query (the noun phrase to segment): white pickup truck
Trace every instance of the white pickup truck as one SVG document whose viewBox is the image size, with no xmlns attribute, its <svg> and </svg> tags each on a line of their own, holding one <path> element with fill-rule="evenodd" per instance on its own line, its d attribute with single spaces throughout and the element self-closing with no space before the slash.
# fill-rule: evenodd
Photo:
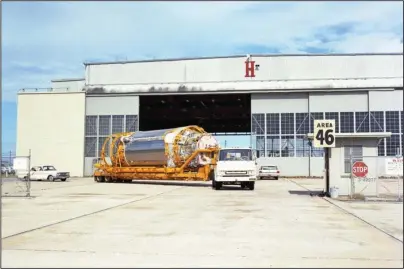
<svg viewBox="0 0 404 269">
<path fill-rule="evenodd" d="M 70 173 L 68 172 L 59 172 L 54 166 L 50 165 L 43 165 L 41 166 L 36 166 L 32 167 L 29 173 L 30 179 L 31 180 L 39 180 L 37 181 L 46 180 L 53 181 L 57 180 L 66 181 L 66 179 L 70 177 Z M 25 173 L 17 173 L 17 177 L 26 180 L 27 178 L 27 174 Z"/>
<path fill-rule="evenodd" d="M 212 188 L 216 190 L 221 189 L 223 185 L 240 185 L 242 189 L 247 188 L 254 191 L 255 186 L 255 182 L 257 179 L 257 168 L 255 150 L 248 148 L 224 148 L 220 149 L 217 162 L 212 180 Z"/>
</svg>

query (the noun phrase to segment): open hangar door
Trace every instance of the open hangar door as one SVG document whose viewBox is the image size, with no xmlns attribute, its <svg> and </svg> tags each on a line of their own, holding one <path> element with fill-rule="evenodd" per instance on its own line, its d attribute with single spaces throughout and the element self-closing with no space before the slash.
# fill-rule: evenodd
<svg viewBox="0 0 404 269">
<path fill-rule="evenodd" d="M 251 128 L 251 94 L 232 94 L 196 94 L 156 95 L 149 95 L 139 96 L 139 130 L 144 131 L 160 129 L 164 129 L 189 125 L 197 125 L 205 129 L 207 132 L 215 134 L 238 133 L 250 134 Z"/>
</svg>

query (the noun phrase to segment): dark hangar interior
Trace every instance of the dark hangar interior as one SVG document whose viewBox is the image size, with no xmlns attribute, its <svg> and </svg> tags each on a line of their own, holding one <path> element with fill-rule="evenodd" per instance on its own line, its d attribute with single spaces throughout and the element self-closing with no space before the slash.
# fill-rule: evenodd
<svg viewBox="0 0 404 269">
<path fill-rule="evenodd" d="M 250 133 L 251 129 L 251 94 L 189 94 L 187 95 L 149 95 L 139 96 L 139 130 L 143 131 L 179 127 L 189 125 L 197 125 L 205 129 L 205 131 L 212 133 Z"/>
</svg>

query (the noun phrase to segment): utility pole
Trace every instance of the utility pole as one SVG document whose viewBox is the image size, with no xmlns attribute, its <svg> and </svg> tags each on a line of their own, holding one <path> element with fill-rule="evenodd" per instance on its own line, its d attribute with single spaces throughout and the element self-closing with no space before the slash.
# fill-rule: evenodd
<svg viewBox="0 0 404 269">
<path fill-rule="evenodd" d="M 224 142 L 225 145 L 225 149 L 227 146 L 227 140 L 225 140 L 225 144 Z"/>
</svg>

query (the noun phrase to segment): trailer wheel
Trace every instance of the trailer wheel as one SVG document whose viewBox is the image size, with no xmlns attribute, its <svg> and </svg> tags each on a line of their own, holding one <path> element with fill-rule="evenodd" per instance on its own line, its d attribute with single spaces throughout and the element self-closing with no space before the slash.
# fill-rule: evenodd
<svg viewBox="0 0 404 269">
<path fill-rule="evenodd" d="M 105 182 L 109 182 L 108 183 L 112 181 L 112 178 L 110 177 L 105 177 Z"/>
<path fill-rule="evenodd" d="M 240 185 L 241 189 L 243 189 L 247 186 L 246 185 L 245 183 L 241 183 Z"/>
<path fill-rule="evenodd" d="M 99 182 L 105 182 L 105 178 L 102 176 L 98 176 L 97 178 L 96 176 L 96 181 Z"/>
</svg>

